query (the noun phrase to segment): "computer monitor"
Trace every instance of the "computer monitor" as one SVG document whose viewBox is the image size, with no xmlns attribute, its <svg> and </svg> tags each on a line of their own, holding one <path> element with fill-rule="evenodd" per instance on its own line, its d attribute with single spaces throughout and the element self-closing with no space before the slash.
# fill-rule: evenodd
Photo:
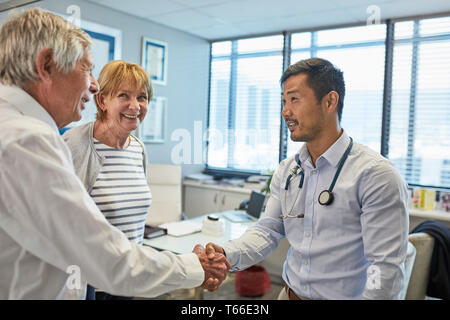
<svg viewBox="0 0 450 320">
<path fill-rule="evenodd" d="M 260 216 L 262 211 L 265 199 L 265 195 L 264 194 L 253 191 L 252 191 L 246 212 L 257 219 L 259 219 Z"/>
</svg>

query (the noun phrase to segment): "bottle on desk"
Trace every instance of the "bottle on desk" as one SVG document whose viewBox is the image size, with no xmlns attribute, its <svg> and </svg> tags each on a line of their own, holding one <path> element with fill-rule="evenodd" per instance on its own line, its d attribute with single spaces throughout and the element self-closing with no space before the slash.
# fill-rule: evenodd
<svg viewBox="0 0 450 320">
<path fill-rule="evenodd" d="M 224 232 L 223 222 L 219 219 L 219 217 L 213 215 L 209 215 L 203 220 L 202 233 L 213 236 L 222 236 Z"/>
</svg>

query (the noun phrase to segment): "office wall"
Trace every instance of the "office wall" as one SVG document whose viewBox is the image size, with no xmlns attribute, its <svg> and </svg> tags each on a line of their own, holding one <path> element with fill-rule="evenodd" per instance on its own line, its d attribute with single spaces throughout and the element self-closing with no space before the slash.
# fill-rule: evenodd
<svg viewBox="0 0 450 320">
<path fill-rule="evenodd" d="M 199 163 L 195 164 L 194 153 L 194 123 L 198 120 L 197 125 L 201 122 L 203 133 L 206 127 L 206 119 L 208 96 L 209 45 L 207 41 L 189 34 L 136 17 L 82 0 L 44 0 L 18 9 L 38 6 L 45 9 L 64 14 L 70 5 L 78 5 L 81 10 L 81 19 L 122 30 L 122 59 L 139 64 L 141 60 L 141 46 L 142 36 L 164 41 L 168 43 L 168 82 L 166 86 L 154 85 L 154 95 L 166 97 L 168 109 L 165 142 L 161 144 L 146 144 L 150 162 L 155 163 L 172 164 L 171 150 L 180 150 L 180 143 L 191 147 L 191 156 L 186 152 L 182 166 L 183 175 L 195 172 L 200 172 L 203 168 L 203 164 Z M 178 129 L 185 129 L 191 137 L 190 143 L 179 138 L 175 141 L 171 141 L 171 134 Z M 0 24 L 7 18 L 7 13 L 0 13 Z"/>
</svg>

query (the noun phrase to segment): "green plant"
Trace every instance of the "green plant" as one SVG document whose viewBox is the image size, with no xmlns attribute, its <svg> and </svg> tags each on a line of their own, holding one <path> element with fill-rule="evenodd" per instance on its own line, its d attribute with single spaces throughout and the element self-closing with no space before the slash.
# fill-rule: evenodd
<svg viewBox="0 0 450 320">
<path fill-rule="evenodd" d="M 274 170 L 269 170 L 268 173 L 269 177 L 267 181 L 266 182 L 266 186 L 260 191 L 263 192 L 265 194 L 269 194 L 270 192 L 270 186 L 271 182 L 274 172 Z"/>
</svg>

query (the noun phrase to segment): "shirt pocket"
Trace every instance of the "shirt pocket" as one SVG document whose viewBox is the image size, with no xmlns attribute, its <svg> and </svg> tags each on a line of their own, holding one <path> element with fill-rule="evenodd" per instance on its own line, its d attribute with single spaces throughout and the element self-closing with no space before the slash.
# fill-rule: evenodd
<svg viewBox="0 0 450 320">
<path fill-rule="evenodd" d="M 300 247 L 303 240 L 304 228 L 304 218 L 285 218 L 284 221 L 283 220 L 286 236 L 286 237 L 290 244 L 294 249 L 299 250 Z"/>
</svg>

